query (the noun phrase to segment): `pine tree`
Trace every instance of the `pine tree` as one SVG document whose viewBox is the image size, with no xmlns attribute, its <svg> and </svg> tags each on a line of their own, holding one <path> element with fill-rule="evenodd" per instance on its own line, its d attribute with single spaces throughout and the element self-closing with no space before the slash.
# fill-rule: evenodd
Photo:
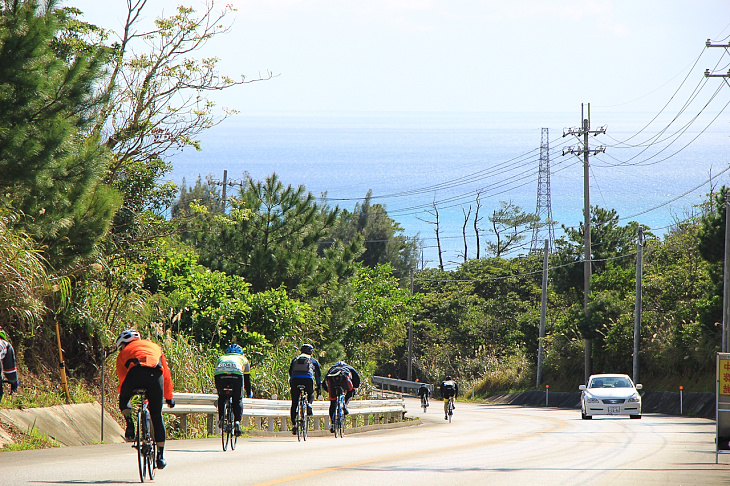
<svg viewBox="0 0 730 486">
<path fill-rule="evenodd" d="M 66 11 L 57 9 L 55 0 L 48 0 L 41 5 L 37 0 L 5 1 L 0 2 L 0 188 L 6 208 L 21 214 L 17 225 L 43 245 L 50 262 L 55 265 L 61 265 L 92 251 L 97 240 L 106 233 L 110 219 L 119 203 L 115 192 L 100 182 L 104 169 L 105 153 L 100 144 L 86 136 L 94 110 L 93 84 L 101 73 L 102 63 L 99 53 L 78 52 L 61 54 L 58 49 L 57 36 L 62 29 Z"/>
</svg>

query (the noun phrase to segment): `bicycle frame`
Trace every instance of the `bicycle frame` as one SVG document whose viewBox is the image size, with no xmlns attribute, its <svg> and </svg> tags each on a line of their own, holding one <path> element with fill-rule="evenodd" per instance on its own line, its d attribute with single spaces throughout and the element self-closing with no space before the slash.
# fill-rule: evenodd
<svg viewBox="0 0 730 486">
<path fill-rule="evenodd" d="M 340 436 L 338 437 L 342 438 L 344 434 L 344 408 L 345 396 L 344 392 L 340 389 L 337 399 L 337 405 L 334 418 L 334 423 L 335 437 Z"/>
</svg>

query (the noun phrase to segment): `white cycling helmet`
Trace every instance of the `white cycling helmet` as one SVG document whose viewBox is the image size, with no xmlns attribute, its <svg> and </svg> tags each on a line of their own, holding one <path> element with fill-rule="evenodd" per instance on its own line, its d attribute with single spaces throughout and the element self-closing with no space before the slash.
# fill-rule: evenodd
<svg viewBox="0 0 730 486">
<path fill-rule="evenodd" d="M 135 330 L 124 330 L 119 336 L 116 342 L 117 349 L 121 348 L 122 344 L 126 344 L 132 341 L 139 340 L 141 339 L 139 332 Z"/>
</svg>

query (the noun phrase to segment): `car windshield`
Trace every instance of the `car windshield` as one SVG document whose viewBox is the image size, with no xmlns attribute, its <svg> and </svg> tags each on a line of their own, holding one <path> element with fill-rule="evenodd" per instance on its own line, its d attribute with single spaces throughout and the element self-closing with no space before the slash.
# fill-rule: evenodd
<svg viewBox="0 0 730 486">
<path fill-rule="evenodd" d="M 624 377 L 603 377 L 599 378 L 595 378 L 591 380 L 589 388 L 629 388 L 633 386 L 628 378 Z"/>
</svg>

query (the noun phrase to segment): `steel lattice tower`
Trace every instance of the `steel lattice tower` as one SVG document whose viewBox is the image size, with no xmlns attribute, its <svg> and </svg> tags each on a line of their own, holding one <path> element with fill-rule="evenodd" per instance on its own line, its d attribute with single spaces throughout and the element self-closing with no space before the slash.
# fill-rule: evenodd
<svg viewBox="0 0 730 486">
<path fill-rule="evenodd" d="M 535 214 L 540 217 L 540 223 L 534 227 L 530 249 L 531 252 L 542 252 L 544 248 L 544 240 L 548 238 L 548 250 L 552 251 L 555 239 L 551 205 L 550 186 L 549 140 L 548 128 L 541 128 L 541 135 L 539 167 L 536 210 Z"/>
</svg>

